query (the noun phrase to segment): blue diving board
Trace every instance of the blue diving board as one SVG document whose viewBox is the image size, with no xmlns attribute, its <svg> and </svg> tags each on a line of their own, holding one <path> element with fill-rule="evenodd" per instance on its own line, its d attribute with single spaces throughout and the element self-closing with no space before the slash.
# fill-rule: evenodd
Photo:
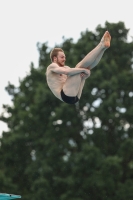
<svg viewBox="0 0 133 200">
<path fill-rule="evenodd" d="M 21 198 L 21 196 L 19 195 L 10 194 L 4 193 L 0 193 L 0 200 L 9 200 Z"/>
</svg>

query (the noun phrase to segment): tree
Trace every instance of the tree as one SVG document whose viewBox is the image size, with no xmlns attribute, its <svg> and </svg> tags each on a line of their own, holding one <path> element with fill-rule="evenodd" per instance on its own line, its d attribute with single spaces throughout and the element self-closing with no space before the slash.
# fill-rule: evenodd
<svg viewBox="0 0 133 200">
<path fill-rule="evenodd" d="M 39 59 L 39 66 L 37 70 L 31 62 L 30 72 L 20 83 L 19 88 L 9 83 L 5 90 L 12 96 L 13 106 L 3 105 L 7 117 L 1 113 L 1 120 L 7 123 L 9 130 L 8 132 L 3 132 L 3 137 L 1 138 L 0 159 L 0 172 L 2 171 L 7 183 L 2 185 L 1 192 L 5 192 L 8 187 L 8 193 L 16 193 L 21 194 L 24 200 L 32 199 L 67 200 L 81 200 L 85 199 L 104 200 L 121 200 L 133 198 L 133 185 L 132 181 L 133 177 L 132 166 L 133 138 L 132 134 L 133 130 L 132 115 L 133 108 L 132 104 L 133 94 L 133 87 L 131 83 L 133 76 L 132 62 L 133 52 L 133 42 L 127 42 L 128 31 L 122 21 L 117 24 L 106 22 L 105 27 L 97 26 L 95 33 L 88 31 L 82 32 L 78 41 L 74 43 L 72 38 L 68 39 L 64 39 L 63 43 L 58 46 L 64 49 L 67 57 L 67 64 L 73 67 L 97 44 L 106 30 L 110 31 L 112 38 L 111 46 L 104 55 L 98 66 L 93 69 L 90 77 L 86 82 L 80 102 L 75 105 L 68 105 L 55 98 L 46 84 L 46 79 L 45 74 L 46 68 L 50 62 L 49 55 L 51 49 L 48 48 L 47 43 L 42 44 L 38 43 Z"/>
</svg>

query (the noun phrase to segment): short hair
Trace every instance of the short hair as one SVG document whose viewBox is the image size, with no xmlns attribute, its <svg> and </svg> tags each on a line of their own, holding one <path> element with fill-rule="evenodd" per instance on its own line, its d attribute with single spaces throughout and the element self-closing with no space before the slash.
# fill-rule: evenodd
<svg viewBox="0 0 133 200">
<path fill-rule="evenodd" d="M 50 53 L 50 58 L 52 63 L 54 57 L 57 57 L 58 53 L 59 51 L 60 53 L 60 51 L 64 53 L 64 51 L 60 48 L 54 48 Z"/>
</svg>

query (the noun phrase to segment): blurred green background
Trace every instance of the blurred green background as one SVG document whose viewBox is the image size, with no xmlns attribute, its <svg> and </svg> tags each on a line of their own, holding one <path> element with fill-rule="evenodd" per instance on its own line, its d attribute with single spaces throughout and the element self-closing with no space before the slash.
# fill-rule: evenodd
<svg viewBox="0 0 133 200">
<path fill-rule="evenodd" d="M 50 63 L 49 54 L 51 50 L 47 43 L 37 43 L 39 58 L 38 68 L 35 68 L 33 63 L 31 63 L 29 74 L 22 79 L 17 87 L 11 83 L 7 85 L 6 90 L 12 99 L 13 105 L 3 105 L 4 111 L 0 116 L 0 120 L 7 124 L 9 131 L 3 131 L 3 136 L 0 140 L 0 193 L 13 193 L 22 195 L 23 200 L 103 200 L 133 200 L 133 83 L 133 42 L 127 42 L 127 36 L 129 31 L 125 26 L 124 22 L 112 23 L 106 22 L 104 27 L 98 25 L 94 32 L 89 31 L 81 32 L 81 36 L 76 43 L 70 38 L 64 39 L 62 43 L 55 46 L 63 48 L 67 58 L 66 65 L 73 67 L 90 51 L 98 44 L 105 31 L 108 30 L 112 36 L 111 47 L 106 51 L 98 65 L 92 70 L 91 75 L 86 81 L 80 102 L 75 105 L 69 105 L 62 102 L 53 95 L 47 85 L 45 73 L 47 67 Z"/>
</svg>

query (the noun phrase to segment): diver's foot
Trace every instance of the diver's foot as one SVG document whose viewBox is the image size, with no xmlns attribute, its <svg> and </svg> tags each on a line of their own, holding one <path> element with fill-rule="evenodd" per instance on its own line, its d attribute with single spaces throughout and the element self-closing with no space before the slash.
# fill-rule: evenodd
<svg viewBox="0 0 133 200">
<path fill-rule="evenodd" d="M 106 48 L 109 48 L 110 47 L 111 37 L 109 32 L 107 31 L 106 31 L 103 36 L 101 40 L 102 45 Z"/>
</svg>

